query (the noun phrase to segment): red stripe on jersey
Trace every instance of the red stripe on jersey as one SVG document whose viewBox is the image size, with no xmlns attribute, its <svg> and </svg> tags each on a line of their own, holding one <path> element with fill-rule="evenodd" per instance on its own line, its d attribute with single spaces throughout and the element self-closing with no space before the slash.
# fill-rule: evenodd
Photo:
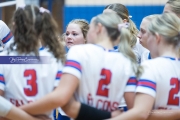
<svg viewBox="0 0 180 120">
<path fill-rule="evenodd" d="M 139 80 L 138 82 L 138 86 L 141 86 L 148 87 L 156 91 L 156 83 L 153 82 L 148 80 Z"/>
<path fill-rule="evenodd" d="M 78 62 L 71 60 L 67 60 L 65 66 L 69 66 L 75 68 L 81 72 L 81 66 Z"/>
<path fill-rule="evenodd" d="M 137 81 L 136 77 L 130 77 L 127 83 L 127 85 L 137 85 Z"/>
<path fill-rule="evenodd" d="M 5 36 L 2 40 L 3 43 L 7 43 L 12 37 L 13 36 L 11 32 L 9 32 L 7 36 Z"/>
<path fill-rule="evenodd" d="M 0 75 L 0 82 L 4 84 L 5 84 L 4 76 L 2 75 Z"/>
<path fill-rule="evenodd" d="M 56 80 L 60 80 L 62 73 L 63 72 L 59 71 L 58 72 L 56 75 Z"/>
</svg>

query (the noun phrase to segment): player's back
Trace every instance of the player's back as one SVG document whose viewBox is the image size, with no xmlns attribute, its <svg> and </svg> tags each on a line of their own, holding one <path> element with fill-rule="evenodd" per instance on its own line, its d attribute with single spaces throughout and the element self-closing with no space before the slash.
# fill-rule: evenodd
<svg viewBox="0 0 180 120">
<path fill-rule="evenodd" d="M 16 52 L 10 52 L 9 57 L 10 62 L 17 62 L 24 63 L 26 64 L 2 64 L 0 67 L 0 73 L 1 77 L 0 82 L 0 89 L 4 91 L 5 91 L 4 97 L 10 101 L 15 105 L 18 106 L 32 102 L 44 96 L 52 91 L 57 84 L 59 80 L 61 72 L 60 70 L 61 70 L 63 66 L 61 62 L 57 62 L 57 58 L 56 60 L 53 55 L 45 49 L 44 50 L 40 50 L 39 53 L 40 58 L 35 57 L 31 57 L 34 55 L 25 55 L 27 56 L 20 55 Z M 32 64 L 30 63 L 41 59 L 45 59 L 47 60 L 42 60 L 42 62 L 45 61 L 44 63 L 40 64 Z M 8 54 L 4 51 L 1 55 L 1 57 Z M 26 61 L 28 64 L 24 62 Z"/>
<path fill-rule="evenodd" d="M 120 53 L 112 50 L 106 50 L 100 46 L 91 44 L 86 44 L 88 45 L 78 45 L 71 48 L 67 56 L 67 59 L 66 66 L 63 71 L 63 72 L 67 72 L 73 74 L 79 78 L 80 79 L 80 83 L 75 95 L 76 99 L 81 102 L 95 107 L 110 111 L 116 109 L 120 103 L 121 99 L 123 96 L 126 85 L 130 77 L 134 78 L 130 61 L 126 58 Z"/>
<path fill-rule="evenodd" d="M 155 97 L 155 101 L 154 108 L 157 109 L 179 109 L 179 98 L 180 94 L 179 89 L 180 71 L 180 60 L 168 57 L 161 57 L 154 59 L 143 63 L 144 69 L 148 69 L 148 72 L 144 73 L 147 75 L 143 76 L 143 79 L 151 79 L 153 84 L 151 84 L 151 88 L 150 90 L 146 90 L 146 92 L 150 93 L 151 95 Z"/>
</svg>

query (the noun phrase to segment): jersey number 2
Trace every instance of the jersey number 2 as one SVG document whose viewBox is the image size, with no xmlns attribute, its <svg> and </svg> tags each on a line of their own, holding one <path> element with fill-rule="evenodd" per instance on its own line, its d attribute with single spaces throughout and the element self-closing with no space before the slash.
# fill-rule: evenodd
<svg viewBox="0 0 180 120">
<path fill-rule="evenodd" d="M 108 97 L 109 89 L 105 87 L 110 84 L 111 79 L 111 75 L 112 75 L 111 71 L 106 69 L 102 69 L 101 74 L 101 76 L 103 76 L 102 80 L 101 78 L 98 85 L 97 93 L 96 94 L 100 96 L 103 96 Z"/>
<path fill-rule="evenodd" d="M 24 77 L 28 77 L 31 79 L 27 79 L 27 85 L 31 86 L 31 88 L 24 88 L 24 92 L 26 96 L 35 96 L 37 93 L 38 92 L 36 80 L 37 80 L 36 71 L 33 69 L 28 69 L 30 70 L 25 70 L 24 73 Z"/>
<path fill-rule="evenodd" d="M 170 85 L 176 86 L 170 90 L 169 95 L 168 101 L 168 105 L 174 105 L 179 106 L 179 97 L 177 96 L 175 97 L 175 93 L 177 95 L 178 93 L 180 88 L 179 83 L 179 82 L 178 78 L 171 78 L 170 83 Z"/>
</svg>

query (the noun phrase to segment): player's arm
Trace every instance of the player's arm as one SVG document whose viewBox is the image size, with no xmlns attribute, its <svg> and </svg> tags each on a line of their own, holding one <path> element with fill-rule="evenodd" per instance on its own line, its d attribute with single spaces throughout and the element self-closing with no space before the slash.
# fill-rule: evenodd
<svg viewBox="0 0 180 120">
<path fill-rule="evenodd" d="M 134 107 L 126 112 L 123 113 L 116 117 L 109 119 L 110 120 L 146 120 L 148 117 L 150 112 L 151 112 L 154 102 L 154 97 L 151 96 L 146 94 L 140 93 L 139 92 L 136 96 L 134 104 Z"/>
<path fill-rule="evenodd" d="M 90 120 L 99 120 L 106 119 L 117 116 L 118 115 L 121 113 L 119 110 L 115 111 L 111 113 L 107 111 L 100 110 L 96 108 L 92 107 L 88 105 L 86 105 L 82 103 L 75 101 L 76 100 L 72 98 L 70 102 L 63 107 L 62 108 L 65 113 L 72 118 L 76 119 L 77 120 L 83 120 L 81 119 Z"/>
<path fill-rule="evenodd" d="M 19 109 L 14 106 L 9 102 L 2 97 L 0 97 L 0 102 L 1 100 L 0 105 L 0 116 L 10 119 L 15 120 L 26 120 L 24 119 L 31 120 L 39 120 L 41 119 L 37 119 L 29 115 L 20 109 Z"/>
<path fill-rule="evenodd" d="M 60 82 L 57 88 L 51 93 L 40 99 L 36 101 L 20 107 L 28 113 L 32 115 L 42 114 L 54 109 L 55 108 L 60 107 L 65 108 L 69 108 L 68 111 L 64 109 L 65 111 L 70 117 L 79 119 L 84 118 L 87 120 L 88 120 L 93 117 L 90 115 L 93 115 L 93 116 L 98 119 L 93 119 L 94 120 L 100 120 L 97 118 L 109 118 L 111 117 L 111 113 L 110 112 L 102 111 L 87 105 L 83 104 L 80 103 L 74 100 L 69 101 L 71 99 L 73 94 L 79 83 L 79 82 L 78 78 L 73 75 L 69 74 L 63 74 L 61 78 Z M 96 111 L 96 114 L 92 113 L 92 111 Z M 67 92 L 64 92 L 65 91 Z M 89 113 L 90 111 L 90 114 Z M 89 116 L 91 117 L 88 117 Z"/>
<path fill-rule="evenodd" d="M 135 92 L 125 92 L 124 94 L 124 98 L 126 102 L 127 106 L 128 110 L 129 109 L 133 108 L 135 97 Z"/>
<path fill-rule="evenodd" d="M 180 110 L 153 110 L 150 114 L 147 120 L 179 120 L 180 118 Z"/>
<path fill-rule="evenodd" d="M 0 89 L 0 96 L 3 96 L 4 95 L 4 91 Z"/>
<path fill-rule="evenodd" d="M 131 109 L 133 107 L 135 98 L 135 92 L 137 84 L 137 81 L 136 76 L 135 78 L 132 74 L 133 77 L 129 77 L 129 81 L 128 79 L 124 93 L 124 98 L 126 102 L 128 109 Z"/>
</svg>

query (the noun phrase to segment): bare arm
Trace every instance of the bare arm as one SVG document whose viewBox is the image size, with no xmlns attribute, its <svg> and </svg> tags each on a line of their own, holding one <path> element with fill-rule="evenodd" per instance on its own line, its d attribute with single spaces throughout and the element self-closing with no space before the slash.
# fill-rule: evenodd
<svg viewBox="0 0 180 120">
<path fill-rule="evenodd" d="M 3 96 L 4 95 L 4 91 L 2 90 L 0 90 L 0 96 Z"/>
<path fill-rule="evenodd" d="M 126 102 L 128 109 L 129 109 L 133 108 L 135 97 L 135 93 L 133 92 L 125 92 L 124 94 L 124 98 Z"/>
<path fill-rule="evenodd" d="M 10 109 L 9 113 L 4 117 L 9 119 L 12 120 L 40 120 L 42 119 L 35 118 L 31 116 L 25 112 L 20 109 L 19 109 L 14 106 L 12 106 L 11 111 Z M 43 120 L 45 120 L 44 117 Z"/>
<path fill-rule="evenodd" d="M 153 110 L 147 120 L 175 120 L 180 119 L 180 110 Z"/>
<path fill-rule="evenodd" d="M 151 112 L 154 102 L 154 98 L 152 96 L 144 94 L 138 93 L 136 96 L 134 104 L 134 107 L 128 111 L 116 117 L 109 119 L 112 120 L 146 120 L 148 117 L 150 112 Z"/>
<path fill-rule="evenodd" d="M 33 115 L 42 114 L 52 110 L 55 108 L 60 107 L 62 107 L 68 103 L 77 87 L 79 83 L 79 82 L 78 78 L 73 75 L 69 74 L 63 74 L 61 78 L 61 80 L 57 88 L 52 92 L 44 97 L 40 99 L 35 102 L 28 104 L 20 107 L 28 113 Z"/>
</svg>

